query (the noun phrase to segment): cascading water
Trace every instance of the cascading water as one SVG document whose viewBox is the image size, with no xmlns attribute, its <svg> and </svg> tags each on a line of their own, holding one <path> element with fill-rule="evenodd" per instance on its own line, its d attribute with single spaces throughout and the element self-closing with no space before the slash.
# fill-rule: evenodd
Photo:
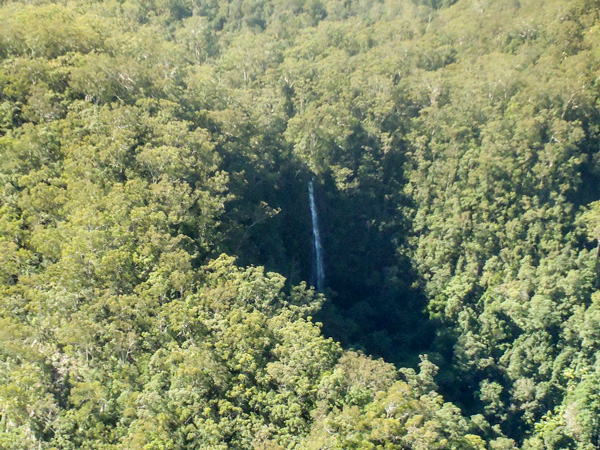
<svg viewBox="0 0 600 450">
<path fill-rule="evenodd" d="M 323 260 L 323 250 L 320 235 L 317 212 L 314 194 L 314 190 L 313 181 L 311 180 L 308 185 L 309 197 L 312 222 L 312 228 L 314 240 L 315 256 L 316 284 L 317 290 L 322 290 L 324 286 L 325 276 Z"/>
</svg>

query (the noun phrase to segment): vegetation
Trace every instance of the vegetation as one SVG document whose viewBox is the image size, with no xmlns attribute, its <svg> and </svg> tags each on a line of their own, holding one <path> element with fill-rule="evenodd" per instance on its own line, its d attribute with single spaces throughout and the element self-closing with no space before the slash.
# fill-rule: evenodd
<svg viewBox="0 0 600 450">
<path fill-rule="evenodd" d="M 181 449 L 321 449 L 590 450 L 600 447 L 600 7 L 594 0 L 80 0 L 19 2 L 3 0 L 0 9 L 0 449 L 176 450 Z M 307 183 L 314 180 L 325 254 L 327 288 L 321 293 L 309 287 L 314 276 Z"/>
</svg>

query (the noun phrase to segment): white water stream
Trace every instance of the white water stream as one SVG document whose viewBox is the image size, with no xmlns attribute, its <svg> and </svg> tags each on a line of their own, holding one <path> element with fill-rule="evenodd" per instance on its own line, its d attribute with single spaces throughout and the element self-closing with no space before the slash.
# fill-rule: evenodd
<svg viewBox="0 0 600 450">
<path fill-rule="evenodd" d="M 316 284 L 317 290 L 322 290 L 324 286 L 325 276 L 323 258 L 323 249 L 321 241 L 314 193 L 313 181 L 311 180 L 308 185 L 312 223 L 312 228 L 314 240 L 315 256 Z"/>
</svg>

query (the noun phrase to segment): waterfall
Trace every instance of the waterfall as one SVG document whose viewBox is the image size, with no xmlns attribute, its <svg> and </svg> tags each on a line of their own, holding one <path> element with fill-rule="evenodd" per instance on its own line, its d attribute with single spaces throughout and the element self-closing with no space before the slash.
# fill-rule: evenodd
<svg viewBox="0 0 600 450">
<path fill-rule="evenodd" d="M 317 287 L 318 290 L 322 290 L 324 286 L 325 274 L 323 260 L 323 250 L 320 235 L 317 212 L 314 194 L 313 180 L 311 180 L 308 185 L 312 223 L 312 229 L 314 238 L 315 258 L 315 263 Z"/>
</svg>

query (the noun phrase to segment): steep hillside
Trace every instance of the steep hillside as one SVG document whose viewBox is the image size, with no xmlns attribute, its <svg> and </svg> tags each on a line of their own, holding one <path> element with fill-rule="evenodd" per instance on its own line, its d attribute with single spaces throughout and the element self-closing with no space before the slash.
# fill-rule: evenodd
<svg viewBox="0 0 600 450">
<path fill-rule="evenodd" d="M 593 0 L 377 0 L 266 0 L 48 1 L 0 2 L 0 449 L 395 449 L 586 450 L 600 447 L 600 306 L 598 257 L 600 242 L 600 6 Z M 318 292 L 313 238 L 317 226 L 323 242 L 324 288 Z M 307 186 L 314 184 L 312 211 Z"/>
</svg>

